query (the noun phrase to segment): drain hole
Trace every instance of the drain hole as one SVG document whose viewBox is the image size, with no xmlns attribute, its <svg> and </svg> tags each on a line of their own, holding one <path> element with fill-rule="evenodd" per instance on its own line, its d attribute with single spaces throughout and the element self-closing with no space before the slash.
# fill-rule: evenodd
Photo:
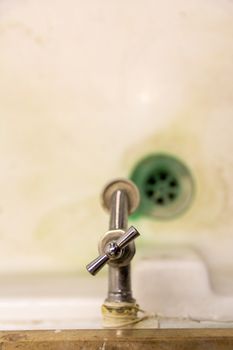
<svg viewBox="0 0 233 350">
<path fill-rule="evenodd" d="M 156 184 L 156 180 L 154 176 L 152 176 L 148 178 L 147 183 L 148 184 L 152 185 Z"/>
<path fill-rule="evenodd" d="M 168 176 L 169 175 L 165 172 L 161 172 L 159 175 L 160 179 L 162 180 L 166 180 Z"/>
<path fill-rule="evenodd" d="M 156 199 L 156 203 L 160 205 L 163 205 L 164 203 L 164 198 L 160 197 Z"/>
<path fill-rule="evenodd" d="M 173 193 L 169 193 L 168 197 L 172 200 L 175 199 L 176 195 Z"/>
<path fill-rule="evenodd" d="M 146 193 L 149 198 L 151 198 L 153 196 L 154 192 L 152 190 L 148 190 Z"/>
<path fill-rule="evenodd" d="M 177 181 L 176 180 L 172 180 L 170 183 L 170 186 L 173 187 L 177 187 L 178 185 Z"/>
</svg>

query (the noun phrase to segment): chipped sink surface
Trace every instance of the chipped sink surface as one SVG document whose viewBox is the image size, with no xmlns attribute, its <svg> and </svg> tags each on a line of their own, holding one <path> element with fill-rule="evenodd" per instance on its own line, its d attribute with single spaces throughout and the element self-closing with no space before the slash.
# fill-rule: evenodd
<svg viewBox="0 0 233 350">
<path fill-rule="evenodd" d="M 233 74 L 233 2 L 223 0 L 205 1 L 189 0 L 134 2 L 109 1 L 91 2 L 74 1 L 42 2 L 32 1 L 0 1 L 0 114 L 1 118 L 0 139 L 1 172 L 0 177 L 0 254 L 1 258 L 0 273 L 5 275 L 26 274 L 64 274 L 78 272 L 82 277 L 85 264 L 96 256 L 98 239 L 107 229 L 108 218 L 99 205 L 99 194 L 105 182 L 118 176 L 128 176 L 136 162 L 145 155 L 157 152 L 167 152 L 179 157 L 190 167 L 196 183 L 196 196 L 189 211 L 175 220 L 167 222 L 156 222 L 143 218 L 135 224 L 143 235 L 137 243 L 137 260 L 145 256 L 153 258 L 154 248 L 187 245 L 201 256 L 210 275 L 212 285 L 216 293 L 233 295 L 233 258 L 232 253 L 233 235 L 232 228 L 233 188 L 231 176 L 233 169 L 232 152 Z"/>
</svg>

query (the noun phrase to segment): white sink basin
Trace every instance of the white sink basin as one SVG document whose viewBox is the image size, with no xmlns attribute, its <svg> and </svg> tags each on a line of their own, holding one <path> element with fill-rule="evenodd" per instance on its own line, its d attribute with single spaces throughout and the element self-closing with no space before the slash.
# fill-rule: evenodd
<svg viewBox="0 0 233 350">
<path fill-rule="evenodd" d="M 0 272 L 1 280 L 0 303 L 0 329 L 101 327 L 100 307 L 106 295 L 107 276 L 82 278 L 84 266 L 97 255 L 98 240 L 108 227 L 108 217 L 100 207 L 99 195 L 105 182 L 119 176 L 129 177 L 136 163 L 147 155 L 162 152 L 182 159 L 192 173 L 196 190 L 193 202 L 188 211 L 173 220 L 159 221 L 146 217 L 134 222 L 142 236 L 137 242 L 136 264 L 133 268 L 135 275 L 135 294 L 140 304 L 150 312 L 159 312 L 165 317 L 188 317 L 222 322 L 231 321 L 233 290 L 233 184 L 232 180 L 233 148 L 233 64 L 233 2 L 225 0 L 206 1 L 200 0 L 149 1 L 89 0 L 45 1 L 32 0 L 28 1 L 0 1 L 0 159 L 1 163 L 0 182 Z M 192 253 L 183 256 L 182 247 L 189 247 Z M 176 257 L 172 252 L 174 248 L 182 251 Z M 163 257 L 156 253 L 156 249 L 166 252 Z"/>
</svg>

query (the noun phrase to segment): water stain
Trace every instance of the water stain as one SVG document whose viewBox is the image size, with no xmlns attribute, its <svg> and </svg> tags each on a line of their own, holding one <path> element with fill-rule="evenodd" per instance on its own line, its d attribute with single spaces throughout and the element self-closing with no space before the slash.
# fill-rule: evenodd
<svg viewBox="0 0 233 350">
<path fill-rule="evenodd" d="M 46 41 L 45 37 L 36 32 L 31 28 L 25 25 L 25 24 L 18 21 L 8 21 L 6 22 L 0 23 L 0 35 L 2 35 L 10 31 L 16 31 L 20 32 L 25 35 L 28 39 L 32 40 L 35 44 L 42 47 L 43 46 L 45 46 Z"/>
</svg>

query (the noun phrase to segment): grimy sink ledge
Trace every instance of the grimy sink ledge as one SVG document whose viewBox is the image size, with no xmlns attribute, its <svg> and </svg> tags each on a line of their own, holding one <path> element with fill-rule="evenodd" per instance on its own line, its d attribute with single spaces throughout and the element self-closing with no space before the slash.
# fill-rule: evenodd
<svg viewBox="0 0 233 350">
<path fill-rule="evenodd" d="M 233 348 L 233 329 L 171 329 L 163 330 L 139 329 L 135 330 L 125 329 L 113 329 L 111 330 L 68 330 L 30 331 L 4 331 L 0 332 L 0 350 L 12 350 L 17 349 L 32 350 L 36 349 L 57 350 L 63 349 L 70 350 L 92 349 L 105 350 L 127 349 L 138 350 L 157 349 L 176 350 L 193 349 L 197 350 L 201 349 L 210 350 L 220 349 L 229 350 Z"/>
</svg>

